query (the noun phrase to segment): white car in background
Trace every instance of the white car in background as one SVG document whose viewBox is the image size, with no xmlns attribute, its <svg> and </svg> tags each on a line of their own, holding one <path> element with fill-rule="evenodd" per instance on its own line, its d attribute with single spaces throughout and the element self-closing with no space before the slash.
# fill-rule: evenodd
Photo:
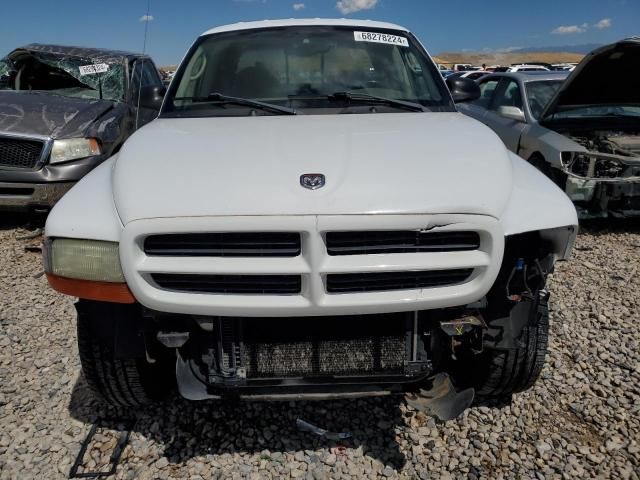
<svg viewBox="0 0 640 480">
<path fill-rule="evenodd" d="M 554 71 L 573 71 L 577 65 L 578 64 L 572 63 L 564 63 L 560 64 L 553 64 L 552 66 Z"/>
<path fill-rule="evenodd" d="M 476 70 L 478 71 L 473 71 L 455 72 L 450 75 L 454 78 L 467 78 L 474 81 L 478 80 L 491 72 L 486 71 L 482 70 Z M 444 77 L 447 78 L 449 77 Z"/>
<path fill-rule="evenodd" d="M 549 69 L 543 66 L 539 65 L 533 65 L 522 64 L 518 65 L 515 65 L 511 66 L 508 70 L 508 72 L 534 72 L 539 71 L 543 72 L 546 71 L 550 71 Z"/>
<path fill-rule="evenodd" d="M 179 393 L 191 400 L 226 397 L 282 400 L 406 394 L 411 404 L 445 419 L 456 417 L 477 397 L 502 399 L 530 387 L 541 371 L 547 348 L 549 295 L 544 284 L 556 261 L 568 256 L 578 229 L 573 204 L 548 178 L 506 148 L 489 128 L 457 112 L 453 101 L 471 101 L 480 94 L 476 82 L 462 78 L 446 82 L 417 38 L 403 27 L 386 23 L 355 20 L 300 19 L 242 23 L 215 28 L 203 34 L 188 51 L 167 93 L 160 116 L 133 136 L 118 153 L 75 186 L 53 210 L 46 224 L 45 267 L 51 287 L 78 298 L 78 349 L 88 383 L 113 405 L 138 405 L 167 394 L 177 378 Z"/>
<path fill-rule="evenodd" d="M 457 72 L 464 71 L 474 71 L 480 69 L 481 67 L 474 66 L 471 64 L 454 64 L 452 69 Z"/>
</svg>

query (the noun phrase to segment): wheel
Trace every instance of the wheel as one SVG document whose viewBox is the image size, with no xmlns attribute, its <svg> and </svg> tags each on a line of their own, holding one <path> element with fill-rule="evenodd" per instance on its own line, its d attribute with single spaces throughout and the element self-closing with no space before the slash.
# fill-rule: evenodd
<svg viewBox="0 0 640 480">
<path fill-rule="evenodd" d="M 548 338 L 549 324 L 548 301 L 546 296 L 542 296 L 531 304 L 528 323 L 523 327 L 519 339 L 519 347 L 513 348 L 495 348 L 485 346 L 484 351 L 477 360 L 474 386 L 476 390 L 476 396 L 481 399 L 499 399 L 509 396 L 513 393 L 521 392 L 530 388 L 538 378 L 543 368 L 548 348 Z"/>
<path fill-rule="evenodd" d="M 168 357 L 158 358 L 153 364 L 148 362 L 144 354 L 144 341 L 140 329 L 130 328 L 130 325 L 141 325 L 141 318 L 137 307 L 99 302 L 80 301 L 77 306 L 78 313 L 77 322 L 77 333 L 78 349 L 84 376 L 91 389 L 109 403 L 115 406 L 137 407 L 162 399 L 172 391 L 175 383 L 175 360 Z M 122 352 L 120 347 L 116 354 L 116 341 L 122 341 L 123 334 L 127 337 L 124 341 L 129 352 Z M 137 349 L 138 355 L 131 353 Z"/>
</svg>

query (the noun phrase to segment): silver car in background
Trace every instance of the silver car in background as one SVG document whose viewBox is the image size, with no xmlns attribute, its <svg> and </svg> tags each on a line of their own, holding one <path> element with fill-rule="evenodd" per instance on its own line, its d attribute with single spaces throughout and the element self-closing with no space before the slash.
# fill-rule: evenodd
<svg viewBox="0 0 640 480">
<path fill-rule="evenodd" d="M 573 72 L 523 72 L 490 74 L 479 81 L 482 96 L 476 101 L 458 106 L 460 111 L 484 123 L 495 131 L 510 150 L 529 161 L 556 182 L 574 202 L 581 218 L 640 216 L 640 91 L 636 82 L 628 79 L 640 77 L 640 38 L 632 38 L 599 48 L 587 55 Z M 626 72 L 623 77 L 611 72 Z"/>
</svg>

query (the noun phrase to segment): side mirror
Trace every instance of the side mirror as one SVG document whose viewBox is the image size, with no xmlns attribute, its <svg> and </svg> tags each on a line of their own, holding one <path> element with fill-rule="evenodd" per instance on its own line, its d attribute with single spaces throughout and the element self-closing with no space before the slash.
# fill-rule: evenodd
<svg viewBox="0 0 640 480">
<path fill-rule="evenodd" d="M 162 104 L 163 98 L 166 92 L 166 87 L 159 85 L 155 86 L 151 85 L 149 86 L 143 86 L 140 90 L 140 99 L 139 104 L 141 108 L 146 108 L 150 109 L 159 110 Z M 134 103 L 138 104 L 137 103 L 137 99 L 134 99 Z"/>
<path fill-rule="evenodd" d="M 526 123 L 525 115 L 522 109 L 514 106 L 500 106 L 498 109 L 498 115 L 508 119 L 523 123 Z"/>
<path fill-rule="evenodd" d="M 474 81 L 470 79 L 461 77 L 448 77 L 445 81 L 455 103 L 467 102 L 477 100 L 482 95 L 478 84 Z"/>
</svg>

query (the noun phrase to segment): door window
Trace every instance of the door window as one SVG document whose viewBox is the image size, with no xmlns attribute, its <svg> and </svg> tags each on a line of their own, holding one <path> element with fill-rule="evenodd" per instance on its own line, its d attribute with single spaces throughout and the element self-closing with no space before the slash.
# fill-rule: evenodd
<svg viewBox="0 0 640 480">
<path fill-rule="evenodd" d="M 143 64 L 143 84 L 150 85 L 161 85 L 162 81 L 160 76 L 154 65 L 149 60 L 145 60 Z"/>
<path fill-rule="evenodd" d="M 513 106 L 522 109 L 522 97 L 519 85 L 515 80 L 506 80 L 506 85 L 498 91 L 490 110 L 498 110 L 499 107 L 504 106 Z"/>
<path fill-rule="evenodd" d="M 481 83 L 479 86 L 481 94 L 479 98 L 473 102 L 473 104 L 483 108 L 488 109 L 497 86 L 500 79 L 492 79 Z"/>
<path fill-rule="evenodd" d="M 152 63 L 147 60 L 142 61 L 136 61 L 133 66 L 131 78 L 131 85 L 132 99 L 137 100 L 138 92 L 139 87 L 152 86 L 161 85 L 161 80 L 159 75 Z"/>
</svg>

